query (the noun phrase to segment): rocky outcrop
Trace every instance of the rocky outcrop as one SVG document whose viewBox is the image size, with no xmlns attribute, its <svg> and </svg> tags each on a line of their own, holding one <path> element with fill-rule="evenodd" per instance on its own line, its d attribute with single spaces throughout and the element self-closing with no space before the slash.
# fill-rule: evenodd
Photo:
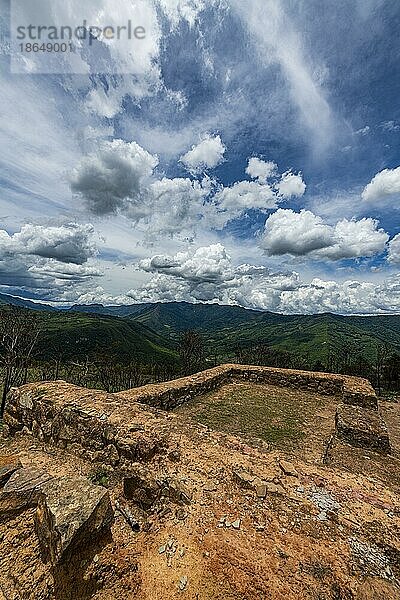
<svg viewBox="0 0 400 600">
<path fill-rule="evenodd" d="M 366 380 L 354 377 L 344 377 L 343 382 L 343 403 L 349 405 L 358 406 L 369 409 L 376 410 L 378 409 L 378 400 L 375 392 L 370 383 Z"/>
<path fill-rule="evenodd" d="M 166 449 L 167 430 L 163 436 L 151 423 L 157 421 L 157 411 L 135 403 L 128 403 L 117 396 L 100 391 L 81 388 L 58 381 L 44 384 L 29 384 L 11 391 L 8 398 L 5 419 L 12 433 L 25 429 L 35 437 L 47 444 L 56 445 L 100 465 L 107 465 L 111 467 L 129 468 L 133 462 L 145 462 Z"/>
<path fill-rule="evenodd" d="M 279 478 L 276 477 L 272 480 L 264 480 L 257 476 L 241 468 L 233 469 L 232 477 L 233 475 L 233 480 L 241 489 L 250 490 L 256 493 L 257 498 L 264 499 L 269 495 L 281 495 L 285 493 L 285 490 Z M 298 477 L 297 472 L 291 463 L 282 460 L 279 465 L 284 473 L 293 477 Z M 289 473 L 284 471 L 281 463 L 284 463 L 286 468 L 291 472 Z"/>
<path fill-rule="evenodd" d="M 78 549 L 80 545 L 94 542 L 96 538 L 110 528 L 113 522 L 113 511 L 110 498 L 106 489 L 92 484 L 83 477 L 61 477 L 50 481 L 41 488 L 35 519 L 36 531 L 46 560 L 50 560 L 53 564 L 60 563 Z"/>
</svg>

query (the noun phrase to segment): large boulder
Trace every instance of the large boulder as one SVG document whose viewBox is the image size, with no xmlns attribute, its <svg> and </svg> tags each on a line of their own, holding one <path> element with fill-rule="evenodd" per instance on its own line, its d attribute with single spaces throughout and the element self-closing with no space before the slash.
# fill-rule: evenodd
<svg viewBox="0 0 400 600">
<path fill-rule="evenodd" d="M 93 485 L 83 477 L 76 477 L 66 476 L 52 480 L 42 487 L 35 516 L 35 525 L 45 559 L 50 561 L 54 564 L 61 562 L 82 544 L 91 544 L 113 524 L 114 515 L 108 491 L 100 486 Z"/>
<path fill-rule="evenodd" d="M 49 474 L 30 468 L 22 468 L 15 471 L 11 476 L 0 493 L 0 519 L 12 518 L 26 509 L 36 507 L 40 492 L 43 486 L 53 479 Z"/>
</svg>

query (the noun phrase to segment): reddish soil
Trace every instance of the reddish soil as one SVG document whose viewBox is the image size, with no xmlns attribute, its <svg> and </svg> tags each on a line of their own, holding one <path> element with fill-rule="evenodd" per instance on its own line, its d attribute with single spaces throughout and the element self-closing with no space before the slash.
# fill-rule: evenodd
<svg viewBox="0 0 400 600">
<path fill-rule="evenodd" d="M 298 427 L 304 436 L 257 443 L 247 430 L 245 438 L 227 432 L 217 432 L 195 422 L 196 405 L 184 407 L 181 414 L 165 416 L 169 430 L 169 451 L 180 452 L 180 458 L 157 457 L 145 465 L 151 476 L 176 476 L 192 491 L 191 505 L 181 506 L 171 503 L 161 512 L 142 513 L 131 503 L 130 508 L 142 521 L 141 531 L 136 534 L 118 512 L 110 535 L 81 549 L 70 564 L 55 569 L 42 561 L 33 524 L 33 510 L 27 511 L 11 521 L 0 523 L 0 588 L 6 600 L 34 599 L 39 600 L 113 600 L 117 598 L 141 600 L 341 600 L 394 600 L 400 598 L 400 496 L 397 488 L 400 469 L 395 457 L 384 457 L 342 445 L 332 447 L 328 465 L 322 462 L 324 442 L 331 434 L 335 399 L 290 391 L 280 396 L 283 402 L 296 402 L 300 412 Z M 93 477 L 95 466 L 63 450 L 44 445 L 26 434 L 0 443 L 0 455 L 18 454 L 23 465 L 41 468 L 54 475 L 77 474 Z M 269 483 L 271 487 L 265 499 L 259 499 L 253 489 L 244 489 L 235 482 L 233 474 L 239 467 Z M 109 472 L 105 481 L 113 501 L 121 501 L 122 492 L 119 473 Z M 266 399 L 275 392 L 267 386 L 252 386 L 251 395 L 263 393 Z M 290 462 L 295 475 L 286 475 L 279 463 L 285 459 Z M 397 428 L 396 411 L 385 406 L 384 411 L 393 415 L 392 432 Z M 228 385 L 219 398 L 225 401 L 232 391 Z M 174 551 L 164 551 L 169 542 Z"/>
</svg>

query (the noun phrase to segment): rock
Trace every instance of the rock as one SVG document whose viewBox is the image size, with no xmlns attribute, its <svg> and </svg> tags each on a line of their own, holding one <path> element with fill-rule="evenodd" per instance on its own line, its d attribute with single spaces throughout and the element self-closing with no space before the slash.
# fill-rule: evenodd
<svg viewBox="0 0 400 600">
<path fill-rule="evenodd" d="M 289 462 L 285 460 L 279 460 L 279 465 L 284 474 L 290 476 L 298 477 L 298 473 L 294 466 Z"/>
<path fill-rule="evenodd" d="M 284 489 L 281 485 L 270 482 L 266 482 L 266 490 L 268 494 L 281 494 L 281 495 L 285 494 L 285 490 Z"/>
<path fill-rule="evenodd" d="M 114 516 L 110 498 L 108 493 L 103 487 L 93 485 L 84 477 L 65 476 L 50 481 L 41 487 L 35 518 L 35 527 L 45 558 L 55 564 L 62 561 L 69 553 L 74 551 L 82 544 L 89 545 L 103 532 L 110 528 L 113 522 Z"/>
<path fill-rule="evenodd" d="M 260 499 L 264 499 L 266 497 L 267 493 L 267 485 L 264 483 L 260 483 L 262 484 L 257 485 L 256 490 L 257 497 Z"/>
<path fill-rule="evenodd" d="M 109 444 L 105 449 L 103 452 L 104 456 L 104 463 L 108 463 L 114 467 L 117 465 L 120 459 L 118 451 L 114 444 Z"/>
<path fill-rule="evenodd" d="M 182 508 L 178 508 L 180 509 L 176 510 L 176 518 L 179 520 L 185 520 L 187 516 L 187 512 Z"/>
<path fill-rule="evenodd" d="M 19 419 L 15 418 L 13 415 L 6 411 L 3 418 L 3 432 L 4 430 L 4 426 L 8 426 L 9 435 L 10 433 L 14 434 L 20 430 L 22 426 Z"/>
<path fill-rule="evenodd" d="M 390 563 L 390 559 L 381 548 L 378 547 L 373 544 L 368 544 L 353 537 L 348 540 L 352 555 L 353 560 L 358 563 L 362 569 L 363 575 L 367 575 L 375 577 L 380 577 L 384 579 L 391 579 L 393 575 Z"/>
<path fill-rule="evenodd" d="M 186 589 L 188 581 L 188 577 L 186 576 L 182 576 L 180 579 L 179 584 L 179 588 L 182 592 L 183 591 Z"/>
<path fill-rule="evenodd" d="M 209 492 L 215 492 L 217 489 L 217 485 L 211 480 L 209 480 L 205 482 L 203 490 Z"/>
<path fill-rule="evenodd" d="M 138 519 L 132 512 L 127 505 L 122 504 L 115 499 L 115 508 L 124 518 L 134 532 L 140 532 L 140 523 Z"/>
<path fill-rule="evenodd" d="M 44 438 L 43 431 L 35 419 L 32 424 L 32 435 L 37 438 L 42 442 L 44 441 Z"/>
<path fill-rule="evenodd" d="M 193 494 L 186 484 L 186 483 L 174 478 L 169 481 L 168 485 L 169 495 L 170 500 L 177 503 L 189 505 L 191 503 Z"/>
<path fill-rule="evenodd" d="M 7 424 L 3 423 L 3 425 L 0 431 L 0 433 L 3 438 L 7 438 L 10 437 L 11 431 L 10 432 L 10 428 Z"/>
<path fill-rule="evenodd" d="M 164 545 L 160 547 L 158 551 L 159 554 L 162 554 L 166 552 L 166 546 Z"/>
<path fill-rule="evenodd" d="M 53 479 L 49 474 L 30 468 L 21 468 L 13 473 L 0 494 L 0 519 L 5 519 L 13 517 L 24 510 L 35 507 L 37 504 L 40 492 L 43 486 Z"/>
<path fill-rule="evenodd" d="M 354 389 L 354 382 L 352 383 L 345 380 L 344 382 L 343 397 L 343 403 L 351 405 L 360 406 L 364 408 L 371 409 L 377 411 L 378 409 L 378 399 L 371 385 L 368 382 L 368 388 L 362 391 Z"/>
<path fill-rule="evenodd" d="M 252 475 L 248 472 L 242 469 L 235 469 L 233 472 L 233 478 L 236 483 L 241 487 L 247 489 L 252 489 L 255 476 Z"/>
<path fill-rule="evenodd" d="M 23 467 L 18 457 L 14 455 L 4 456 L 0 457 L 0 487 L 4 486 L 5 483 L 9 480 L 13 473 Z"/>
<path fill-rule="evenodd" d="M 322 514 L 326 515 L 326 519 L 319 519 L 322 520 L 326 520 L 328 517 L 328 513 L 330 514 L 336 512 L 340 509 L 340 505 L 331 494 L 324 487 L 313 486 L 309 491 L 308 495 L 308 499 L 321 511 L 318 519 Z"/>
<path fill-rule="evenodd" d="M 51 436 L 51 433 L 52 425 L 51 421 L 43 421 L 45 422 L 41 423 L 41 429 L 43 433 L 45 441 L 50 440 Z"/>
<path fill-rule="evenodd" d="M 32 433 L 26 425 L 19 430 L 14 433 L 15 437 L 19 438 L 25 436 L 32 436 Z"/>
<path fill-rule="evenodd" d="M 178 450 L 172 450 L 168 455 L 169 460 L 176 463 L 177 461 L 178 463 L 181 459 L 181 452 Z"/>
<path fill-rule="evenodd" d="M 20 407 L 29 411 L 33 409 L 33 403 L 32 394 L 29 392 L 25 393 L 22 393 L 20 396 L 19 403 Z"/>
<path fill-rule="evenodd" d="M 233 522 L 232 522 L 231 526 L 235 529 L 239 530 L 241 525 L 241 521 L 242 520 L 238 519 Z"/>
<path fill-rule="evenodd" d="M 115 426 L 111 425 L 107 425 L 104 430 L 103 433 L 103 437 L 106 442 L 114 442 L 114 441 L 117 436 L 117 429 Z"/>
<path fill-rule="evenodd" d="M 148 475 L 145 471 L 138 468 L 138 469 L 129 476 L 124 478 L 123 483 L 123 489 L 125 498 L 134 502 L 145 510 L 149 510 L 155 502 L 160 496 L 161 488 L 156 479 Z"/>
</svg>

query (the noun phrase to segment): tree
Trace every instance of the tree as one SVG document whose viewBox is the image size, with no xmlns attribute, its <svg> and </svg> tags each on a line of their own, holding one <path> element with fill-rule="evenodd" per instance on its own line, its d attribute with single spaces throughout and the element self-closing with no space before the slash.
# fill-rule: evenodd
<svg viewBox="0 0 400 600">
<path fill-rule="evenodd" d="M 390 355 L 390 348 L 388 344 L 384 343 L 377 343 L 375 350 L 375 358 L 374 363 L 376 379 L 376 385 L 378 392 L 379 397 L 382 393 L 382 380 L 386 363 Z"/>
<path fill-rule="evenodd" d="M 387 384 L 388 390 L 398 389 L 399 385 L 400 375 L 400 355 L 394 351 L 389 357 L 386 363 L 385 373 L 384 373 Z"/>
<path fill-rule="evenodd" d="M 205 349 L 203 337 L 199 332 L 192 330 L 186 330 L 181 334 L 179 342 L 179 351 L 182 367 L 184 374 L 187 374 L 199 371 L 204 367 L 205 355 Z"/>
<path fill-rule="evenodd" d="M 12 386 L 26 383 L 28 370 L 39 333 L 39 328 L 36 314 L 18 307 L 5 307 L 0 314 L 0 366 L 3 372 L 3 387 L 0 411 L 0 417 L 2 417 L 4 412 L 7 395 Z"/>
</svg>

